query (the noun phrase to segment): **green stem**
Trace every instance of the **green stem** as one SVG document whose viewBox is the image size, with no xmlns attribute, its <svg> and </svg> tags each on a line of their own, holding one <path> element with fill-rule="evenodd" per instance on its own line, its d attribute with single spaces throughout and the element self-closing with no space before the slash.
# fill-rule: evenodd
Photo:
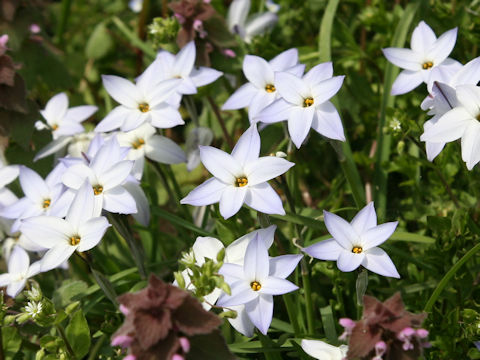
<svg viewBox="0 0 480 360">
<path fill-rule="evenodd" d="M 155 59 L 156 53 L 150 45 L 143 41 L 131 30 L 117 17 L 115 16 L 111 18 L 113 23 L 117 28 L 127 39 L 132 45 L 143 51 L 146 55 L 152 59 Z"/>
<path fill-rule="evenodd" d="M 76 357 L 70 344 L 66 336 L 65 332 L 63 328 L 60 324 L 55 325 L 55 326 L 60 336 L 64 342 L 68 353 L 70 355 L 71 359 L 76 359 Z"/>
<path fill-rule="evenodd" d="M 305 301 L 307 322 L 307 329 L 309 334 L 314 334 L 314 318 L 313 303 L 311 295 L 311 291 L 310 280 L 307 262 L 303 257 L 300 264 L 301 266 L 301 272 L 303 288 L 305 297 Z M 282 174 L 281 178 L 285 193 L 290 209 L 293 214 L 296 214 L 295 204 L 290 189 L 286 180 Z M 303 241 L 300 226 L 301 225 L 295 224 L 296 229 L 298 238 L 298 243 L 301 247 L 303 245 Z"/>
<path fill-rule="evenodd" d="M 225 121 L 221 115 L 220 111 L 218 107 L 214 101 L 211 96 L 207 96 L 207 99 L 219 123 L 221 127 L 223 133 L 230 149 L 234 149 L 234 143 L 226 127 Z"/>
<path fill-rule="evenodd" d="M 95 344 L 93 348 L 91 350 L 89 356 L 87 360 L 94 360 L 98 357 L 96 356 L 99 351 L 107 338 L 107 334 L 103 334 L 98 340 Z"/>
<path fill-rule="evenodd" d="M 474 255 L 480 250 L 480 243 L 479 243 L 467 252 L 447 273 L 442 279 L 437 286 L 427 302 L 424 309 L 425 312 L 430 312 L 434 304 L 450 280 L 460 268 L 463 265 Z"/>
<path fill-rule="evenodd" d="M 72 0 L 62 0 L 61 9 L 61 14 L 57 27 L 56 33 L 55 40 L 57 44 L 62 45 L 64 40 L 64 33 L 69 19 L 72 2 Z"/>
<path fill-rule="evenodd" d="M 287 313 L 293 329 L 295 337 L 299 338 L 300 334 L 300 328 L 298 323 L 298 319 L 296 315 L 296 312 L 294 303 L 293 303 L 291 298 L 291 294 L 286 294 L 282 296 L 287 310 Z"/>
<path fill-rule="evenodd" d="M 383 94 L 381 104 L 377 138 L 377 148 L 374 177 L 374 199 L 379 221 L 384 218 L 386 214 L 387 194 L 387 183 L 388 177 L 387 168 L 383 165 L 390 159 L 391 143 L 391 135 L 384 132 L 386 120 L 386 113 L 388 108 L 393 106 L 395 98 L 390 95 L 391 88 L 394 80 L 398 73 L 398 69 L 392 64 L 388 62 L 386 67 L 383 88 Z M 401 19 L 396 28 L 391 46 L 394 47 L 403 47 L 406 39 L 407 32 L 414 17 L 416 11 L 420 2 L 412 3 L 407 6 Z"/>
</svg>

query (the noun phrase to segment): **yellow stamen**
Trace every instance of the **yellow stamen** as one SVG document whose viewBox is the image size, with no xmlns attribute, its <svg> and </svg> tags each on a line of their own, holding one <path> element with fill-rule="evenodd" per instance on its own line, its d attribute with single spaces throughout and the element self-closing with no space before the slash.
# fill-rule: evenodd
<svg viewBox="0 0 480 360">
<path fill-rule="evenodd" d="M 354 246 L 352 249 L 352 253 L 359 254 L 363 252 L 363 251 L 362 247 L 358 246 Z"/>
<path fill-rule="evenodd" d="M 309 107 L 313 105 L 314 103 L 314 99 L 311 97 L 307 97 L 309 98 L 305 98 L 303 103 L 303 107 Z"/>
<path fill-rule="evenodd" d="M 134 149 L 138 149 L 142 147 L 145 143 L 144 139 L 140 138 L 136 139 L 132 144 L 132 146 Z"/>
<path fill-rule="evenodd" d="M 45 209 L 47 209 L 51 204 L 51 199 L 44 199 L 42 207 Z"/>
<path fill-rule="evenodd" d="M 427 61 L 422 64 L 422 68 L 425 70 L 432 68 L 434 64 L 433 63 L 432 61 Z"/>
<path fill-rule="evenodd" d="M 252 290 L 255 291 L 259 291 L 261 288 L 262 287 L 260 283 L 256 281 L 252 281 L 250 285 Z"/>
<path fill-rule="evenodd" d="M 265 86 L 265 90 L 269 93 L 275 92 L 276 90 L 275 86 L 272 84 L 268 84 Z"/>
<path fill-rule="evenodd" d="M 55 124 L 50 127 L 52 127 L 52 131 L 53 129 L 54 131 L 58 129 L 59 126 L 56 124 Z"/>
<path fill-rule="evenodd" d="M 80 238 L 81 240 L 80 236 L 76 235 L 74 235 L 69 238 L 70 242 L 70 245 L 75 246 L 79 244 L 80 242 Z"/>
<path fill-rule="evenodd" d="M 248 183 L 248 179 L 245 177 L 238 177 L 240 178 L 236 178 L 236 181 L 235 186 L 238 187 L 243 187 L 247 185 Z"/>
<path fill-rule="evenodd" d="M 149 111 L 150 109 L 149 104 L 147 103 L 142 103 L 138 105 L 138 109 L 143 113 L 145 113 Z"/>
<path fill-rule="evenodd" d="M 96 185 L 94 186 L 93 187 L 94 195 L 100 195 L 103 191 L 103 186 L 101 185 Z"/>
</svg>

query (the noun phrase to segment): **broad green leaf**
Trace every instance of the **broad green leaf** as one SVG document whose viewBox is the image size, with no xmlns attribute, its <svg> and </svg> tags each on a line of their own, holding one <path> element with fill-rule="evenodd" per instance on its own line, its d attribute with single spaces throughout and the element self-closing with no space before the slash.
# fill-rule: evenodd
<svg viewBox="0 0 480 360">
<path fill-rule="evenodd" d="M 22 341 L 17 329 L 14 327 L 2 327 L 1 330 L 2 334 L 3 351 L 6 359 L 11 359 L 19 352 Z"/>
<path fill-rule="evenodd" d="M 65 280 L 60 287 L 56 289 L 53 297 L 53 301 L 56 307 L 63 308 L 70 304 L 72 301 L 77 300 L 86 295 L 86 290 L 88 289 L 88 285 L 84 281 L 76 280 Z"/>
<path fill-rule="evenodd" d="M 336 331 L 334 315 L 332 309 L 330 305 L 327 306 L 320 309 L 321 319 L 322 317 L 322 323 L 324 330 L 326 336 L 330 344 L 337 345 L 338 341 L 338 336 Z"/>
<path fill-rule="evenodd" d="M 85 53 L 87 57 L 93 59 L 97 60 L 107 55 L 109 51 L 113 48 L 114 44 L 112 39 L 110 35 L 104 22 L 101 22 L 95 27 L 88 40 L 85 49 Z"/>
<path fill-rule="evenodd" d="M 68 326 L 67 326 L 65 331 L 67 339 L 74 353 L 79 360 L 88 353 L 90 348 L 91 343 L 91 339 L 89 327 L 85 317 L 81 309 L 73 315 Z"/>
</svg>

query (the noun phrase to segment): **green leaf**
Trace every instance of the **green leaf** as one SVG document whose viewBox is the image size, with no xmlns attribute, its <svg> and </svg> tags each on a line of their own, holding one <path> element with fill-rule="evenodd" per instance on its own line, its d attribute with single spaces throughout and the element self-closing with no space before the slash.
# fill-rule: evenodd
<svg viewBox="0 0 480 360">
<path fill-rule="evenodd" d="M 100 22 L 102 23 L 97 24 L 86 44 L 85 53 L 87 57 L 95 60 L 100 59 L 107 55 L 109 51 L 113 48 L 114 44 L 105 24 L 105 22 Z"/>
<path fill-rule="evenodd" d="M 203 335 L 197 335 L 190 338 L 190 342 L 191 348 L 187 356 L 187 360 L 235 360 L 235 358 L 230 351 L 228 346 L 226 344 L 224 339 L 221 334 L 219 330 L 215 330 L 209 334 Z"/>
<path fill-rule="evenodd" d="M 330 344 L 337 345 L 338 343 L 338 336 L 336 330 L 334 317 L 332 309 L 330 305 L 327 306 L 322 308 L 321 307 L 320 312 L 323 326 L 325 333 L 326 336 L 329 341 Z"/>
<path fill-rule="evenodd" d="M 116 306 L 117 306 L 117 300 L 116 302 L 117 295 L 113 287 L 113 286 L 105 275 L 94 269 L 92 269 L 92 273 L 99 286 L 110 301 Z"/>
<path fill-rule="evenodd" d="M 69 343 L 75 355 L 80 359 L 88 353 L 90 348 L 91 343 L 91 339 L 89 327 L 84 315 L 81 309 L 73 315 L 69 324 L 66 328 L 65 332 Z"/>
<path fill-rule="evenodd" d="M 287 222 L 306 226 L 310 228 L 321 230 L 325 231 L 326 229 L 324 223 L 318 220 L 300 215 L 296 214 L 288 213 L 285 215 L 270 215 L 270 217 L 282 220 Z"/>
<path fill-rule="evenodd" d="M 65 280 L 59 288 L 55 292 L 53 297 L 53 301 L 56 307 L 63 308 L 70 304 L 73 301 L 77 300 L 86 295 L 86 293 L 88 286 L 85 282 L 78 280 Z"/>
<path fill-rule="evenodd" d="M 413 233 L 403 232 L 395 232 L 388 240 L 413 242 L 427 244 L 434 244 L 436 241 L 436 239 L 426 236 Z"/>
<path fill-rule="evenodd" d="M 6 359 L 11 359 L 19 352 L 22 341 L 17 329 L 14 327 L 2 327 L 1 330 L 2 333 L 3 351 Z"/>
<path fill-rule="evenodd" d="M 161 217 L 169 221 L 173 224 L 190 230 L 199 235 L 213 237 L 217 236 L 209 232 L 198 227 L 192 223 L 185 220 L 169 212 L 158 207 L 152 207 L 152 213 Z"/>
</svg>

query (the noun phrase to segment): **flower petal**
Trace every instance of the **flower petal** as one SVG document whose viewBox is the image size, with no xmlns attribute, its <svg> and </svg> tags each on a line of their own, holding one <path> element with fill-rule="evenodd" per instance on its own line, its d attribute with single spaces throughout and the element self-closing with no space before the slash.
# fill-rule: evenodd
<svg viewBox="0 0 480 360">
<path fill-rule="evenodd" d="M 26 274 L 30 264 L 30 260 L 28 255 L 26 251 L 20 246 L 16 245 L 13 249 L 11 253 L 10 257 L 8 261 L 8 274 Z"/>
<path fill-rule="evenodd" d="M 22 291 L 25 286 L 26 282 L 26 279 L 24 279 L 20 281 L 11 282 L 7 287 L 6 293 L 10 296 L 14 298 Z"/>
<path fill-rule="evenodd" d="M 298 64 L 298 51 L 295 47 L 282 52 L 269 61 L 269 63 L 273 71 L 285 71 L 290 68 Z"/>
<path fill-rule="evenodd" d="M 247 191 L 247 187 L 226 186 L 222 194 L 220 199 L 219 206 L 220 214 L 226 219 L 227 219 L 234 215 L 239 211 L 243 204 Z"/>
<path fill-rule="evenodd" d="M 265 13 L 255 16 L 248 20 L 245 26 L 245 42 L 249 43 L 254 36 L 264 33 L 268 29 L 274 26 L 278 20 L 278 16 L 274 13 L 270 12 L 265 12 Z"/>
<path fill-rule="evenodd" d="M 134 162 L 130 160 L 123 160 L 111 166 L 108 170 L 97 176 L 100 183 L 103 187 L 104 191 L 106 191 L 116 187 L 124 182 L 128 177 L 133 167 Z"/>
<path fill-rule="evenodd" d="M 20 172 L 20 167 L 15 165 L 1 167 L 1 162 L 0 165 L 0 189 L 11 182 L 16 179 Z"/>
<path fill-rule="evenodd" d="M 324 210 L 323 212 L 324 216 L 324 221 L 328 231 L 332 236 L 342 247 L 348 251 L 350 251 L 353 243 L 360 242 L 359 237 L 352 225 L 342 218 L 334 214 Z"/>
<path fill-rule="evenodd" d="M 235 27 L 243 27 L 246 21 L 247 16 L 250 9 L 250 0 L 233 0 L 230 5 L 228 10 L 227 19 L 228 26 L 230 30 L 235 33 Z"/>
<path fill-rule="evenodd" d="M 149 112 L 151 119 L 151 125 L 157 128 L 170 128 L 174 127 L 178 125 L 183 125 L 184 122 L 178 110 L 167 104 L 163 103 L 158 105 Z"/>
<path fill-rule="evenodd" d="M 309 355 L 316 359 L 327 360 L 338 360 L 342 359 L 343 355 L 341 351 L 338 347 L 331 345 L 319 340 L 307 340 L 303 339 L 301 342 L 301 346 L 304 351 Z"/>
<path fill-rule="evenodd" d="M 87 179 L 77 192 L 69 208 L 68 212 L 66 216 L 66 220 L 71 224 L 74 229 L 78 229 L 80 225 L 84 223 L 93 216 L 94 206 L 94 193 L 92 189 L 91 185 Z"/>
<path fill-rule="evenodd" d="M 357 254 L 350 251 L 344 250 L 345 251 L 341 251 L 337 261 L 337 265 L 338 269 L 344 272 L 349 272 L 354 270 L 360 266 L 365 257 L 365 253 L 363 253 Z"/>
<path fill-rule="evenodd" d="M 296 164 L 290 162 L 285 159 L 273 156 L 265 156 L 252 161 L 245 166 L 245 174 L 248 179 L 248 185 L 252 186 L 260 184 L 272 179 L 282 174 L 283 174 Z"/>
<path fill-rule="evenodd" d="M 325 102 L 331 98 L 339 91 L 342 86 L 345 76 L 337 76 L 330 78 L 320 82 L 312 87 L 312 93 L 314 100 L 315 107 Z"/>
<path fill-rule="evenodd" d="M 233 283 L 240 280 L 243 280 L 244 275 L 243 271 L 243 267 L 240 265 L 230 263 L 226 263 L 224 264 L 223 264 L 219 271 L 219 274 L 223 275 L 226 282 L 229 283 Z"/>
<path fill-rule="evenodd" d="M 274 239 L 274 233 L 276 229 L 276 225 L 270 225 L 269 227 L 262 229 L 256 230 L 245 235 L 239 238 L 233 242 L 226 248 L 226 252 L 225 261 L 231 263 L 243 265 L 246 249 L 248 245 L 251 241 L 257 234 L 264 241 L 267 248 L 270 248 L 273 243 Z"/>
<path fill-rule="evenodd" d="M 337 110 L 331 102 L 328 101 L 316 107 L 314 116 L 311 127 L 320 134 L 328 138 L 336 140 L 345 141 L 345 137 L 344 132 L 343 125 Z"/>
<path fill-rule="evenodd" d="M 402 70 L 399 74 L 393 83 L 391 91 L 391 95 L 399 95 L 404 94 L 414 89 L 422 83 L 423 83 L 423 77 L 421 71 Z"/>
<path fill-rule="evenodd" d="M 289 255 L 285 255 L 274 257 L 269 259 L 269 275 L 275 277 L 281 278 L 285 278 L 289 276 L 293 272 L 297 266 L 299 262 L 304 256 L 300 254 L 291 254 Z"/>
<path fill-rule="evenodd" d="M 99 243 L 106 231 L 110 225 L 105 217 L 101 216 L 101 217 L 92 218 L 90 219 L 79 227 L 79 235 L 81 239 L 77 250 L 81 252 L 89 250 L 94 247 Z"/>
<path fill-rule="evenodd" d="M 254 120 L 263 109 L 274 102 L 277 96 L 275 92 L 270 93 L 263 90 L 260 90 L 253 98 L 249 105 L 248 114 L 251 123 L 257 122 Z"/>
<path fill-rule="evenodd" d="M 315 112 L 315 107 L 311 106 L 306 108 L 296 106 L 290 112 L 288 120 L 288 127 L 289 133 L 293 143 L 296 145 L 297 149 L 300 148 L 308 133 L 311 127 L 313 119 Z"/>
<path fill-rule="evenodd" d="M 432 57 L 434 64 L 440 64 L 446 59 L 453 49 L 455 45 L 456 41 L 457 33 L 458 29 L 454 28 L 442 34 L 428 50 L 428 56 Z"/>
<path fill-rule="evenodd" d="M 467 169 L 470 170 L 480 161 L 480 123 L 477 121 L 471 121 L 465 130 L 465 132 L 461 140 L 461 144 L 462 158 L 466 163 Z"/>
<path fill-rule="evenodd" d="M 173 69 L 173 73 L 177 75 L 185 76 L 189 76 L 193 68 L 196 56 L 196 50 L 194 41 L 191 41 L 185 45 L 176 55 Z"/>
<path fill-rule="evenodd" d="M 181 199 L 180 204 L 188 204 L 196 206 L 201 206 L 213 204 L 219 202 L 222 194 L 225 188 L 229 186 L 224 183 L 213 177 L 207 180 L 203 183 L 198 186 L 189 193 L 185 198 Z"/>
<path fill-rule="evenodd" d="M 132 196 L 126 189 L 121 186 L 116 187 L 103 192 L 103 209 L 104 209 L 110 212 L 124 214 L 132 214 L 138 212 L 135 200 Z"/>
<path fill-rule="evenodd" d="M 418 53 L 426 53 L 431 47 L 435 42 L 437 40 L 436 36 L 431 28 L 422 20 L 415 28 L 412 34 L 411 41 L 411 46 L 412 50 Z"/>
<path fill-rule="evenodd" d="M 246 77 L 253 85 L 259 89 L 264 89 L 267 84 L 274 84 L 274 73 L 267 61 L 262 58 L 258 56 L 250 55 L 246 55 L 243 62 L 243 71 Z"/>
<path fill-rule="evenodd" d="M 257 299 L 252 301 L 245 304 L 245 309 L 250 319 L 253 323 L 260 331 L 262 334 L 266 335 L 271 323 L 273 315 L 273 295 L 261 294 Z"/>
<path fill-rule="evenodd" d="M 244 108 L 249 106 L 251 102 L 254 97 L 260 90 L 256 88 L 252 83 L 246 83 L 237 89 L 227 100 L 222 106 L 222 110 L 231 110 Z"/>
<path fill-rule="evenodd" d="M 148 226 L 150 219 L 150 205 L 145 193 L 140 185 L 136 183 L 132 182 L 127 182 L 121 186 L 127 190 L 133 198 L 136 204 L 137 212 L 132 214 L 135 220 L 145 227 Z"/>
<path fill-rule="evenodd" d="M 129 115 L 135 109 L 132 109 L 122 105 L 116 107 L 95 127 L 94 131 L 98 133 L 108 132 L 121 127 Z"/>
<path fill-rule="evenodd" d="M 282 202 L 279 196 L 267 182 L 253 186 L 249 187 L 245 199 L 245 203 L 251 208 L 266 214 L 274 214 L 285 215 L 285 212 L 283 208 Z"/>
<path fill-rule="evenodd" d="M 266 123 L 274 123 L 285 120 L 289 119 L 290 111 L 296 106 L 287 102 L 283 99 L 279 99 L 274 102 L 265 108 L 256 116 L 250 120 L 255 121 L 260 121 Z"/>
<path fill-rule="evenodd" d="M 360 235 L 361 239 L 361 243 L 364 251 L 377 246 L 381 244 L 387 240 L 393 233 L 398 225 L 398 221 L 390 222 L 378 225 L 374 227 L 370 228 L 365 231 Z"/>
<path fill-rule="evenodd" d="M 118 76 L 110 75 L 102 75 L 102 81 L 105 88 L 112 98 L 121 104 L 132 109 L 136 109 L 141 101 L 140 94 L 136 86 L 130 81 L 125 79 Z"/>
<path fill-rule="evenodd" d="M 47 103 L 45 109 L 41 112 L 42 116 L 46 119 L 49 125 L 53 125 L 62 119 L 67 111 L 69 102 L 66 93 L 62 92 L 62 93 L 57 94 L 50 99 Z"/>
<path fill-rule="evenodd" d="M 211 237 L 198 237 L 192 247 L 193 252 L 195 256 L 196 263 L 199 265 L 203 265 L 205 261 L 205 258 L 213 259 L 215 262 L 218 253 L 225 247 L 222 242 L 215 238 Z"/>
<path fill-rule="evenodd" d="M 369 249 L 366 253 L 365 258 L 362 263 L 365 268 L 375 273 L 385 276 L 397 278 L 401 278 L 395 266 L 392 261 L 388 255 L 383 249 L 376 247 Z"/>
<path fill-rule="evenodd" d="M 463 107 L 458 107 L 449 111 L 440 118 L 436 124 L 425 130 L 425 131 L 420 138 L 421 141 L 444 142 L 450 142 L 462 137 L 466 129 L 471 121 L 477 121 L 472 119 L 471 114 Z"/>
<path fill-rule="evenodd" d="M 224 307 L 234 306 L 237 305 L 242 305 L 256 299 L 259 295 L 258 293 L 252 290 L 248 282 L 243 279 L 237 281 L 230 285 L 231 295 L 224 294 L 217 302 L 217 305 Z"/>
<path fill-rule="evenodd" d="M 456 89 L 456 94 L 457 98 L 460 103 L 470 114 L 473 119 L 480 115 L 480 87 L 473 85 L 459 85 Z"/>
<path fill-rule="evenodd" d="M 227 184 L 233 185 L 237 177 L 245 175 L 241 166 L 235 157 L 219 149 L 209 146 L 199 146 L 201 160 L 206 169 L 213 175 L 223 182 Z"/>
<path fill-rule="evenodd" d="M 50 199 L 50 190 L 44 180 L 34 171 L 22 165 L 20 168 L 19 178 L 20 184 L 25 195 L 34 203 L 39 205 L 44 201 L 42 200 Z"/>
<path fill-rule="evenodd" d="M 376 226 L 377 226 L 377 217 L 375 209 L 373 202 L 369 202 L 364 208 L 358 212 L 356 216 L 352 219 L 351 224 L 354 229 L 359 236 L 367 230 Z"/>
<path fill-rule="evenodd" d="M 193 69 L 190 75 L 190 78 L 193 82 L 196 87 L 199 87 L 204 86 L 213 82 L 223 75 L 223 72 L 210 68 L 201 66 L 201 67 Z"/>
<path fill-rule="evenodd" d="M 294 75 L 287 72 L 276 72 L 275 75 L 275 86 L 277 90 L 280 94 L 286 101 L 290 103 L 298 106 L 302 106 L 304 99 L 311 96 L 309 87 L 306 82 L 302 79 Z"/>
<path fill-rule="evenodd" d="M 322 260 L 337 260 L 340 254 L 344 249 L 335 239 L 331 238 L 331 239 L 324 240 L 309 246 L 302 250 L 312 257 Z"/>
<path fill-rule="evenodd" d="M 67 110 L 65 115 L 63 119 L 65 121 L 81 122 L 87 119 L 95 113 L 98 109 L 98 107 L 89 105 L 85 105 L 83 106 L 79 106 L 73 107 Z"/>
<path fill-rule="evenodd" d="M 414 71 L 418 71 L 422 69 L 422 64 L 424 60 L 423 55 L 414 51 L 410 49 L 400 48 L 386 48 L 382 50 L 384 55 L 388 61 L 399 67 L 403 69 Z"/>
<path fill-rule="evenodd" d="M 58 267 L 72 255 L 76 249 L 76 246 L 69 245 L 65 242 L 64 244 L 60 244 L 56 245 L 46 252 L 41 261 L 41 271 L 44 272 L 51 270 Z"/>
<path fill-rule="evenodd" d="M 239 139 L 234 148 L 231 154 L 237 161 L 240 165 L 240 166 L 244 167 L 248 164 L 258 159 L 260 151 L 260 137 L 257 128 L 257 124 L 252 124 L 242 135 Z"/>
<path fill-rule="evenodd" d="M 269 262 L 268 251 L 264 241 L 257 233 L 250 243 L 248 245 L 246 250 L 243 268 L 244 274 L 244 279 L 249 283 L 255 281 L 262 283 L 268 276 L 269 272 Z"/>
<path fill-rule="evenodd" d="M 297 290 L 298 286 L 285 279 L 277 277 L 270 276 L 264 280 L 261 284 L 262 288 L 258 291 L 263 294 L 276 295 L 280 295 L 288 293 Z"/>
<path fill-rule="evenodd" d="M 310 70 L 303 76 L 303 80 L 307 81 L 308 84 L 312 87 L 316 85 L 325 80 L 332 78 L 333 74 L 333 66 L 332 62 L 325 62 L 315 66 Z"/>
<path fill-rule="evenodd" d="M 246 313 L 244 305 L 238 306 L 230 306 L 229 308 L 237 312 L 237 316 L 235 319 L 227 318 L 230 323 L 236 330 L 242 334 L 247 337 L 252 337 L 254 333 L 254 329 L 255 327 Z"/>
<path fill-rule="evenodd" d="M 30 239 L 34 243 L 46 248 L 51 248 L 57 245 L 67 244 L 69 236 L 73 236 L 74 230 L 68 222 L 60 218 L 49 216 L 37 216 L 22 220 L 21 232 Z"/>
</svg>

